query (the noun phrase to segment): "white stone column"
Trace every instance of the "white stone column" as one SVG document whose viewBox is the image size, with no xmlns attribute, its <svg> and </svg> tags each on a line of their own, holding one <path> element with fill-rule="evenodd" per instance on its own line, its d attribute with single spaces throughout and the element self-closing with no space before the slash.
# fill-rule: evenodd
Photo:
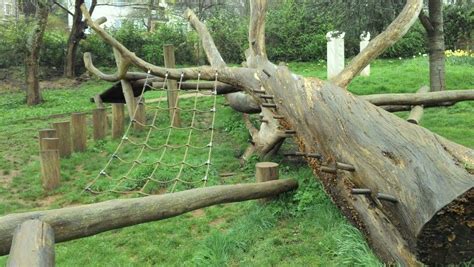
<svg viewBox="0 0 474 267">
<path fill-rule="evenodd" d="M 345 33 L 337 31 L 331 31 L 326 34 L 327 44 L 327 78 L 330 79 L 340 73 L 344 68 L 344 39 Z"/>
<path fill-rule="evenodd" d="M 365 47 L 369 44 L 370 38 L 370 32 L 366 32 L 364 31 L 360 36 L 360 52 L 362 52 Z M 366 77 L 370 76 L 370 64 L 369 64 L 361 71 L 360 76 L 362 76 Z"/>
</svg>

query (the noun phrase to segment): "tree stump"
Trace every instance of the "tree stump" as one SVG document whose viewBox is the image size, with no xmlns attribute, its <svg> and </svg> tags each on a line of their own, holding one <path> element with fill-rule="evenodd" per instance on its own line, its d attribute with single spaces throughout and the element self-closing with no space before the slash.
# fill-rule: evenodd
<svg viewBox="0 0 474 267">
<path fill-rule="evenodd" d="M 26 221 L 20 225 L 18 227 L 15 232 L 7 264 L 6 267 L 29 266 L 46 267 L 55 266 L 55 256 L 54 245 L 55 243 L 54 232 L 51 226 L 46 223 L 36 219 Z"/>
<path fill-rule="evenodd" d="M 134 129 L 138 130 L 142 130 L 145 129 L 146 121 L 146 113 L 145 106 L 143 102 L 139 102 L 138 105 L 135 115 L 134 124 L 133 122 L 134 128 Z"/>
<path fill-rule="evenodd" d="M 71 155 L 72 153 L 71 133 L 70 122 L 66 121 L 68 122 L 59 122 L 53 123 L 53 128 L 55 128 L 57 133 L 57 137 L 59 138 L 59 155 L 62 157 L 67 157 Z"/>
<path fill-rule="evenodd" d="M 59 138 L 43 138 L 42 140 L 41 138 L 41 143 L 42 151 L 47 150 L 59 150 Z"/>
<path fill-rule="evenodd" d="M 73 113 L 71 117 L 72 132 L 72 136 L 73 148 L 74 152 L 83 152 L 86 150 L 87 144 L 87 133 L 86 114 L 84 113 Z"/>
<path fill-rule="evenodd" d="M 104 108 L 99 108 L 94 110 L 93 111 L 93 134 L 94 140 L 100 140 L 105 138 L 106 137 L 107 129 L 107 116 L 106 109 Z"/>
<path fill-rule="evenodd" d="M 276 180 L 278 180 L 279 176 L 279 169 L 278 171 L 279 164 L 272 162 L 260 162 L 256 164 L 256 181 L 259 182 L 266 182 Z M 261 203 L 265 203 L 271 200 L 273 198 L 265 198 L 258 201 Z"/>
</svg>

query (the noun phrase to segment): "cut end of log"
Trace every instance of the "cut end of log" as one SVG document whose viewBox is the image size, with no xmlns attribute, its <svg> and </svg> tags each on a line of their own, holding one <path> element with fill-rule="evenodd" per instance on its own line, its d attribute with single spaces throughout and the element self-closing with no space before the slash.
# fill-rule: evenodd
<svg viewBox="0 0 474 267">
<path fill-rule="evenodd" d="M 471 188 L 448 205 L 436 213 L 430 221 L 424 225 L 418 237 L 417 246 L 417 251 L 419 259 L 424 263 L 430 265 L 442 265 L 454 263 L 459 263 L 470 260 L 474 257 L 473 243 L 474 231 L 474 188 Z"/>
</svg>

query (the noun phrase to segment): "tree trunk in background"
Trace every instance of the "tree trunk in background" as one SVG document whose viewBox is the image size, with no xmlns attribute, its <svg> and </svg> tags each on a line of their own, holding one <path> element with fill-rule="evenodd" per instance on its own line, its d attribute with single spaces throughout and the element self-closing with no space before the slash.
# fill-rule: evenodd
<svg viewBox="0 0 474 267">
<path fill-rule="evenodd" d="M 65 59 L 64 76 L 70 78 L 74 78 L 76 74 L 75 71 L 75 66 L 77 54 L 78 47 L 81 40 L 85 38 L 84 31 L 87 26 L 82 20 L 83 17 L 81 12 L 80 7 L 84 0 L 75 0 L 75 6 L 73 20 L 70 33 L 67 44 L 66 61 Z M 88 12 L 92 13 L 98 1 L 94 0 L 91 4 L 90 11 Z"/>
<path fill-rule="evenodd" d="M 427 30 L 428 34 L 429 51 L 430 73 L 430 85 L 431 91 L 440 91 L 445 90 L 445 57 L 444 53 L 445 49 L 444 37 L 443 22 L 443 4 L 441 0 L 429 0 L 429 19 L 433 29 Z"/>
<path fill-rule="evenodd" d="M 27 105 L 34 105 L 39 104 L 42 100 L 39 85 L 39 55 L 42 44 L 43 37 L 47 22 L 47 20 L 50 10 L 50 2 L 45 0 L 46 1 L 38 1 L 38 5 L 36 10 L 34 24 L 28 38 L 27 43 L 27 49 L 25 61 L 26 73 L 27 99 Z"/>
</svg>

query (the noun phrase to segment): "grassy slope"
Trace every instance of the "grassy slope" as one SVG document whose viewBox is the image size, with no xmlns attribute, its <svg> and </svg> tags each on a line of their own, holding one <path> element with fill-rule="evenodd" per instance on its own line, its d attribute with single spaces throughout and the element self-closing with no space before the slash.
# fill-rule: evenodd
<svg viewBox="0 0 474 267">
<path fill-rule="evenodd" d="M 302 185 L 296 194 L 288 194 L 271 204 L 263 207 L 251 202 L 216 206 L 167 220 L 116 230 L 87 238 L 57 245 L 57 262 L 59 266 L 180 265 L 222 266 L 226 264 L 248 266 L 289 265 L 376 265 L 380 264 L 361 237 L 360 233 L 347 223 L 323 192 L 306 166 L 276 159 L 282 163 L 282 177 L 297 177 Z M 23 120 L 28 118 L 66 112 L 90 110 L 93 106 L 87 98 L 106 87 L 105 83 L 93 81 L 76 88 L 44 92 L 45 103 L 38 107 L 30 108 L 22 104 L 23 94 L 0 94 L 0 156 L 0 214 L 4 214 L 38 208 L 55 207 L 94 202 L 114 197 L 110 195 L 92 196 L 80 193 L 84 186 L 104 165 L 107 153 L 111 152 L 116 145 L 116 141 L 96 142 L 89 141 L 89 150 L 62 161 L 63 184 L 55 193 L 48 196 L 42 192 L 39 181 L 39 167 L 37 153 L 37 129 L 48 127 L 49 123 L 60 119 L 38 120 Z M 211 181 L 216 184 L 252 181 L 253 163 L 241 169 L 235 156 L 244 148 L 248 137 L 238 114 L 223 106 L 220 99 L 217 126 L 217 137 Z M 389 92 L 413 92 L 422 85 L 427 83 L 427 61 L 423 57 L 413 60 L 376 61 L 372 66 L 372 76 L 368 78 L 358 77 L 349 89 L 358 94 Z M 453 107 L 426 110 L 422 125 L 450 139 L 474 148 L 474 103 L 460 103 Z M 448 65 L 448 89 L 474 88 L 473 67 L 468 65 Z M 325 77 L 324 64 L 293 63 L 289 66 L 296 72 L 306 76 Z M 216 175 L 220 172 L 237 172 L 238 176 L 224 180 Z M 170 155 L 169 161 L 178 160 L 179 155 Z M 184 137 L 176 137 L 175 142 L 182 142 Z M 4 264 L 6 257 L 0 257 L 0 264 Z M 190 105 L 188 100 L 183 104 Z"/>
</svg>

